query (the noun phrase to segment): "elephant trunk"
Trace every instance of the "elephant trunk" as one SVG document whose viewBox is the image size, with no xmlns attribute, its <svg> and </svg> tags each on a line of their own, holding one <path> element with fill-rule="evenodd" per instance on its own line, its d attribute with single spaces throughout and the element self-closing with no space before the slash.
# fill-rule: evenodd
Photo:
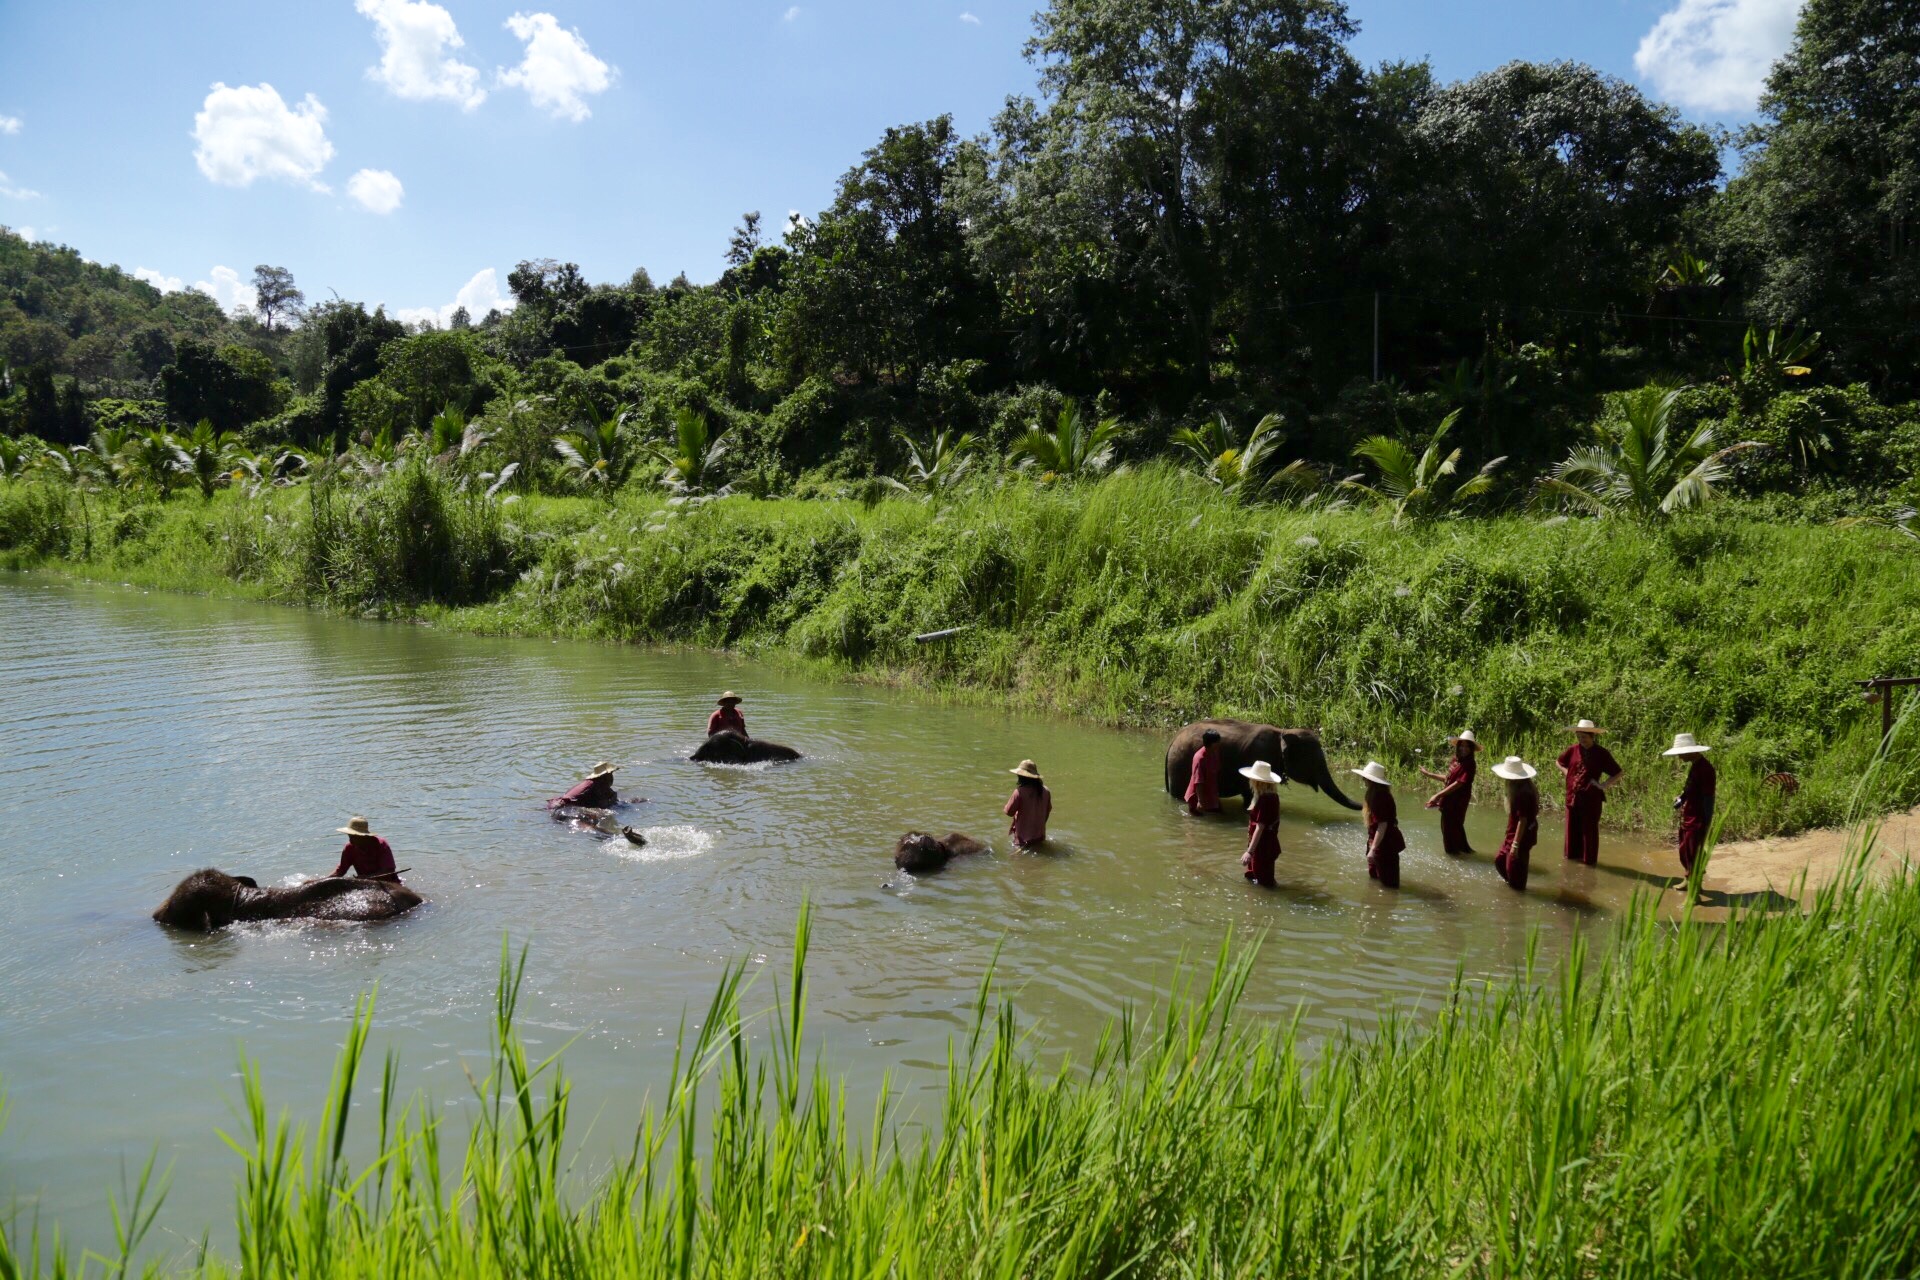
<svg viewBox="0 0 1920 1280">
<path fill-rule="evenodd" d="M 1290 777 L 1317 789 L 1339 804 L 1351 810 L 1360 810 L 1363 806 L 1347 797 L 1340 789 L 1333 777 L 1322 747 L 1317 738 L 1301 738 L 1288 741 L 1285 762 L 1287 772 Z"/>
</svg>

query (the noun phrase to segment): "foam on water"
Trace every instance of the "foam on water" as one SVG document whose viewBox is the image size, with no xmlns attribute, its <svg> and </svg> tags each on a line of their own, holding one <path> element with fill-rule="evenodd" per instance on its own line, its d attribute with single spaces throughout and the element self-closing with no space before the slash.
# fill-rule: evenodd
<svg viewBox="0 0 1920 1280">
<path fill-rule="evenodd" d="M 634 846 L 622 836 L 610 837 L 602 843 L 607 851 L 624 860 L 644 863 L 682 860 L 697 857 L 713 848 L 714 839 L 711 834 L 689 825 L 674 825 L 638 828 L 647 841 L 646 846 Z"/>
</svg>

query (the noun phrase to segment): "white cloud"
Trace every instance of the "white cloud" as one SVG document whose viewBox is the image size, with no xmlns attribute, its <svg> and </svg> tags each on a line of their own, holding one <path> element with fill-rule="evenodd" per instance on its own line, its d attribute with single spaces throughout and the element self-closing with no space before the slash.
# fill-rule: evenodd
<svg viewBox="0 0 1920 1280">
<path fill-rule="evenodd" d="M 515 307 L 516 301 L 510 294 L 502 295 L 496 270 L 490 267 L 477 272 L 457 293 L 453 301 L 438 307 L 401 308 L 392 313 L 397 319 L 409 324 L 430 323 L 443 328 L 449 326 L 456 310 L 464 306 L 473 322 L 477 324 L 491 311 L 509 312 Z"/>
<path fill-rule="evenodd" d="M 783 20 L 787 22 L 792 22 L 798 19 L 802 13 L 801 6 L 795 5 L 788 8 L 783 15 Z"/>
<path fill-rule="evenodd" d="M 591 115 L 583 95 L 597 94 L 609 88 L 617 71 L 591 53 L 577 30 L 563 29 L 551 13 L 515 14 L 504 24 L 526 47 L 522 62 L 515 69 L 498 71 L 499 83 L 525 89 L 533 104 L 561 118 L 582 122 Z"/>
<path fill-rule="evenodd" d="M 397 97 L 412 100 L 449 100 L 471 112 L 486 99 L 479 69 L 450 56 L 450 51 L 463 47 L 464 42 L 448 9 L 427 0 L 356 0 L 355 9 L 374 22 L 383 53 L 380 64 L 367 72 L 369 78 L 388 87 Z"/>
<path fill-rule="evenodd" d="M 978 26 L 981 25 L 981 19 L 969 11 L 963 11 L 959 16 L 960 22 Z"/>
<path fill-rule="evenodd" d="M 212 281 L 196 281 L 193 288 L 215 299 L 225 311 L 230 313 L 238 310 L 253 311 L 257 299 L 257 293 L 250 281 L 241 277 L 239 273 L 228 267 L 216 265 L 211 271 Z"/>
<path fill-rule="evenodd" d="M 184 287 L 181 277 L 169 277 L 159 271 L 145 267 L 136 267 L 133 273 L 134 277 L 151 285 L 163 293 L 178 292 Z"/>
<path fill-rule="evenodd" d="M 404 193 L 403 185 L 395 175 L 385 170 L 362 169 L 353 174 L 347 184 L 348 195 L 368 211 L 378 214 L 390 214 L 401 206 Z"/>
<path fill-rule="evenodd" d="M 13 135 L 19 134 L 23 127 L 23 122 L 19 117 L 0 115 L 0 134 Z"/>
<path fill-rule="evenodd" d="M 13 229 L 15 233 L 28 243 L 38 242 L 39 236 L 33 226 L 21 226 Z"/>
<path fill-rule="evenodd" d="M 10 181 L 4 172 L 0 170 L 0 197 L 4 197 L 17 200 L 30 200 L 38 197 L 40 193 L 34 190 L 10 185 Z"/>
<path fill-rule="evenodd" d="M 1771 66 L 1790 46 L 1802 0 L 1681 0 L 1645 34 L 1635 55 L 1635 68 L 1659 95 L 1690 109 L 1708 112 L 1745 113 L 1755 109 Z"/>
<path fill-rule="evenodd" d="M 230 87 L 216 81 L 195 118 L 196 161 L 201 172 L 213 183 L 246 187 L 258 178 L 282 179 L 327 191 L 317 176 L 335 154 L 325 132 L 326 109 L 311 93 L 291 110 L 270 84 Z"/>
</svg>

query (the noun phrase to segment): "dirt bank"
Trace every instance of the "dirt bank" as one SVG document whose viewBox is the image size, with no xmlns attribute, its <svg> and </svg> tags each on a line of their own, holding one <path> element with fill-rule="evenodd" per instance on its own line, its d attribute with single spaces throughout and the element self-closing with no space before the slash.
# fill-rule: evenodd
<svg viewBox="0 0 1920 1280">
<path fill-rule="evenodd" d="M 1798 883 L 1801 901 L 1809 901 L 1820 888 L 1833 881 L 1843 867 L 1853 837 L 1852 828 L 1824 828 L 1789 836 L 1723 843 L 1713 851 L 1703 883 L 1703 901 L 1711 901 L 1716 894 L 1735 901 L 1754 895 L 1794 895 Z M 1920 807 L 1882 819 L 1875 835 L 1869 873 L 1881 882 L 1920 864 Z"/>
</svg>

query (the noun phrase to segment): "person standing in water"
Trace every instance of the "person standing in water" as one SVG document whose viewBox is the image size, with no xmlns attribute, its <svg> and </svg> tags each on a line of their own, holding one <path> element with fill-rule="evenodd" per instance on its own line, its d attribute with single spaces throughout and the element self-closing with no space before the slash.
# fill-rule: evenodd
<svg viewBox="0 0 1920 1280">
<path fill-rule="evenodd" d="M 1003 814 L 1011 818 L 1009 833 L 1016 848 L 1027 849 L 1043 844 L 1047 838 L 1047 822 L 1051 812 L 1051 796 L 1034 761 L 1027 758 L 1010 771 L 1017 777 L 1016 787 L 1003 808 Z"/>
<path fill-rule="evenodd" d="M 1465 829 L 1465 820 L 1471 800 L 1472 788 L 1477 772 L 1477 754 L 1480 749 L 1472 729 L 1466 729 L 1450 740 L 1452 754 L 1444 775 L 1421 767 L 1420 772 L 1427 777 L 1443 783 L 1442 789 L 1427 801 L 1426 807 L 1439 809 L 1444 853 L 1457 856 L 1473 854 Z"/>
<path fill-rule="evenodd" d="M 1249 841 L 1241 860 L 1245 878 L 1261 887 L 1271 889 L 1277 887 L 1274 870 L 1281 851 L 1278 833 L 1279 806 L 1278 785 L 1285 780 L 1275 773 L 1267 761 L 1258 761 L 1237 771 L 1251 782 L 1252 798 L 1248 808 Z"/>
<path fill-rule="evenodd" d="M 1605 794 L 1618 780 L 1622 771 L 1618 762 L 1598 740 L 1603 731 L 1590 719 L 1581 719 L 1574 728 L 1576 743 L 1562 751 L 1556 762 L 1565 776 L 1566 794 L 1565 859 L 1592 866 L 1597 863 L 1600 823 Z"/>
<path fill-rule="evenodd" d="M 1698 857 L 1704 848 L 1715 810 L 1717 782 L 1717 769 L 1706 760 L 1706 754 L 1711 748 L 1697 742 L 1693 733 L 1678 733 L 1673 746 L 1662 754 L 1686 760 L 1689 766 L 1683 789 L 1674 802 L 1679 812 L 1678 855 L 1684 872 L 1691 878 Z"/>
<path fill-rule="evenodd" d="M 1492 768 L 1495 775 L 1503 780 L 1507 814 L 1505 838 L 1494 860 L 1495 869 L 1511 888 L 1524 891 L 1528 877 L 1531 852 L 1538 840 L 1539 794 L 1534 779 L 1538 772 L 1519 756 L 1511 756 Z"/>
<path fill-rule="evenodd" d="M 1397 820 L 1397 805 L 1392 794 L 1390 781 L 1384 766 L 1376 761 L 1369 761 L 1364 768 L 1349 771 L 1367 782 L 1363 805 L 1366 821 L 1368 871 L 1383 887 L 1398 888 L 1400 883 L 1400 856 L 1406 845 Z"/>
<path fill-rule="evenodd" d="M 548 809 L 572 806 L 599 808 L 610 808 L 620 803 L 612 781 L 616 768 L 608 761 L 600 761 L 583 780 L 565 793 L 548 801 Z"/>
<path fill-rule="evenodd" d="M 743 737 L 748 736 L 743 716 L 739 708 L 742 698 L 729 689 L 720 696 L 716 710 L 711 713 L 707 725 L 707 736 L 730 729 Z"/>
<path fill-rule="evenodd" d="M 387 841 L 371 832 L 369 821 L 365 816 L 353 816 L 345 827 L 336 830 L 349 838 L 341 853 L 339 861 L 329 878 L 344 877 L 351 869 L 358 877 L 400 883 L 393 852 Z"/>
<path fill-rule="evenodd" d="M 1218 744 L 1221 736 L 1216 730 L 1208 729 L 1202 733 L 1202 745 L 1192 758 L 1189 782 L 1184 798 L 1190 813 L 1195 816 L 1220 811 L 1218 780 L 1219 766 Z"/>
</svg>

